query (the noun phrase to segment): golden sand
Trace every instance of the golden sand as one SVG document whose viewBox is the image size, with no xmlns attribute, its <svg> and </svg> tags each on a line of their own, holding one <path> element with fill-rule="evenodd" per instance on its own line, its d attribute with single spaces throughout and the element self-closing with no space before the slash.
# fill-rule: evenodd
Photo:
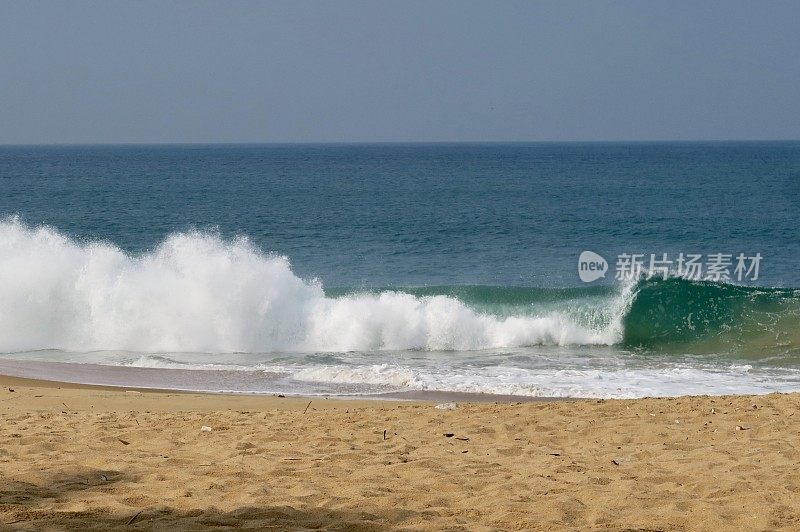
<svg viewBox="0 0 800 532">
<path fill-rule="evenodd" d="M 800 529 L 800 421 L 798 393 L 784 395 L 498 404 L 459 404 L 455 410 L 437 410 L 433 404 L 146 392 L 63 385 L 0 377 L 0 529 L 213 529 L 232 527 L 259 529 L 460 529 L 467 530 L 524 529 L 749 530 Z"/>
</svg>

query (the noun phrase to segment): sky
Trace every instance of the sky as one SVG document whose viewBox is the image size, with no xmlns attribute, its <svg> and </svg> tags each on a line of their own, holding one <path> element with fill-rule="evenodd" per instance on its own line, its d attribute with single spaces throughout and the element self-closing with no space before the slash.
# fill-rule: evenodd
<svg viewBox="0 0 800 532">
<path fill-rule="evenodd" d="M 154 2 L 5 0 L 0 3 L 0 144 L 79 143 L 571 141 L 800 139 L 800 2 L 702 1 L 639 2 L 575 1 L 420 1 Z"/>
</svg>

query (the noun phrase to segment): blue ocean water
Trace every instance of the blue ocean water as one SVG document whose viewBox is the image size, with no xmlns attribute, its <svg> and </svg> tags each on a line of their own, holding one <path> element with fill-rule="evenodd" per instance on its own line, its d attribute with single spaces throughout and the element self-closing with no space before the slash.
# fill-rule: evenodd
<svg viewBox="0 0 800 532">
<path fill-rule="evenodd" d="M 428 390 L 545 395 L 617 396 L 799 389 L 800 285 L 800 142 L 750 143 L 661 143 L 117 146 L 0 146 L 0 351 L 8 364 L 35 363 L 26 374 L 42 377 L 68 362 L 70 375 L 98 376 L 96 365 L 150 368 L 137 383 L 175 386 L 272 392 L 339 393 Z M 668 279 L 614 280 L 615 261 L 623 253 L 661 256 L 731 254 L 734 265 L 736 254 L 761 257 L 757 279 L 744 278 L 741 289 L 725 282 Z M 595 251 L 609 261 L 608 275 L 590 284 L 578 278 L 578 257 L 583 250 Z"/>
</svg>

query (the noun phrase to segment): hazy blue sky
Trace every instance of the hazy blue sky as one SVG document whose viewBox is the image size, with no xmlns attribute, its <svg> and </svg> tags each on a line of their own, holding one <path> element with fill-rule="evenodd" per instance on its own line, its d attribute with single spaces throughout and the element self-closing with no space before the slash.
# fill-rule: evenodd
<svg viewBox="0 0 800 532">
<path fill-rule="evenodd" d="M 392 141 L 694 139 L 800 139 L 800 2 L 648 2 L 496 2 L 297 2 L 72 2 L 1 1 L 0 6 L 0 143 Z"/>
</svg>

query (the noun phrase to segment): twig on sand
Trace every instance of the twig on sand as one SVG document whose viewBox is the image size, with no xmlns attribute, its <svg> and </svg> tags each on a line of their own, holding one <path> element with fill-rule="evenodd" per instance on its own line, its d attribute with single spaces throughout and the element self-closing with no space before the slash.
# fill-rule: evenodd
<svg viewBox="0 0 800 532">
<path fill-rule="evenodd" d="M 143 511 L 144 510 L 141 510 L 138 512 L 130 518 L 126 524 L 127 525 L 131 525 Z"/>
<path fill-rule="evenodd" d="M 310 406 L 312 402 L 313 401 L 309 401 L 306 407 L 303 412 L 303 414 L 305 414 Z"/>
</svg>

